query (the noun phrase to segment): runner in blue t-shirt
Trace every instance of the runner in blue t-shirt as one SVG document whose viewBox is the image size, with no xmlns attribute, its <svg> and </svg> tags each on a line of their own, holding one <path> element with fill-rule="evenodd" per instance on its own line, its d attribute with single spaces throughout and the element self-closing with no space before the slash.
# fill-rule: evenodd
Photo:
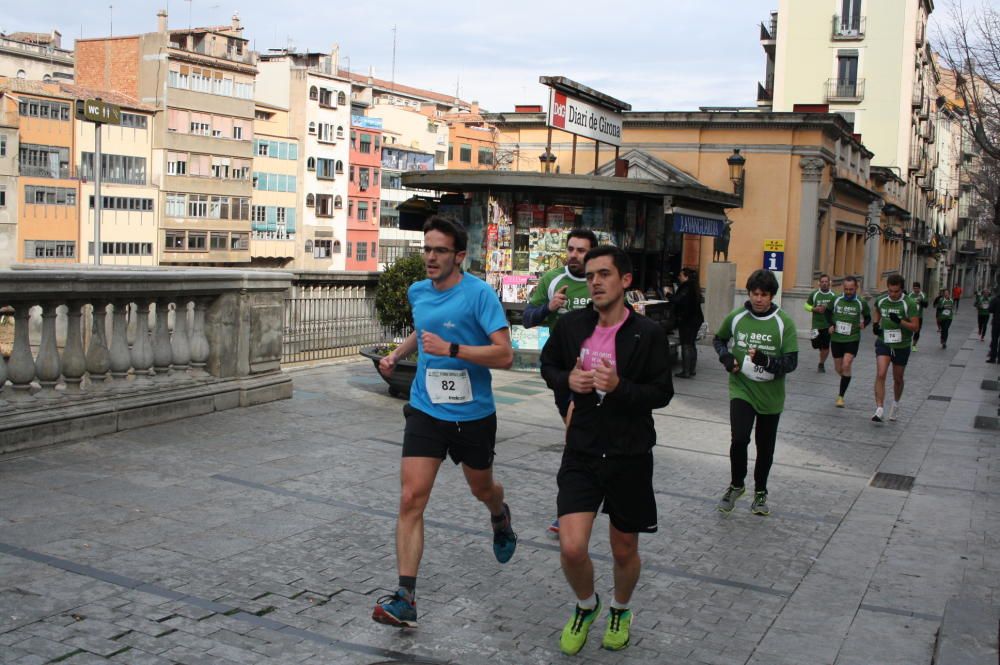
<svg viewBox="0 0 1000 665">
<path fill-rule="evenodd" d="M 494 480 L 492 472 L 497 423 L 489 368 L 504 369 L 511 367 L 513 354 L 507 321 L 496 294 L 485 282 L 459 270 L 466 253 L 467 234 L 464 228 L 449 219 L 434 215 L 425 222 L 423 256 L 428 279 L 413 284 L 407 292 L 414 317 L 414 333 L 381 361 L 379 371 L 388 376 L 399 359 L 419 350 L 417 375 L 411 387 L 410 403 L 404 406 L 405 424 L 401 468 L 401 494 L 396 532 L 399 587 L 395 593 L 379 599 L 371 617 L 377 622 L 400 627 L 416 627 L 415 591 L 416 578 L 423 551 L 423 515 L 440 465 L 447 456 L 461 466 L 473 495 L 487 506 L 491 515 L 494 555 L 501 564 L 511 560 L 518 540 L 511 527 L 511 517 L 501 484 Z"/>
</svg>

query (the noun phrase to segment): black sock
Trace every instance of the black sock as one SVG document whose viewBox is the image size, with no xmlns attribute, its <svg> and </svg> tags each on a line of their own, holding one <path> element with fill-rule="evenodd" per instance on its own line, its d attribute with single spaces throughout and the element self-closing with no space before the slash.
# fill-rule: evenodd
<svg viewBox="0 0 1000 665">
<path fill-rule="evenodd" d="M 839 391 L 840 396 L 844 396 L 849 385 L 851 381 L 852 376 L 842 376 L 840 380 L 840 393 Z"/>
<path fill-rule="evenodd" d="M 406 589 L 411 595 L 411 596 L 415 596 L 416 576 L 404 576 L 400 575 L 399 578 L 399 586 Z"/>
</svg>

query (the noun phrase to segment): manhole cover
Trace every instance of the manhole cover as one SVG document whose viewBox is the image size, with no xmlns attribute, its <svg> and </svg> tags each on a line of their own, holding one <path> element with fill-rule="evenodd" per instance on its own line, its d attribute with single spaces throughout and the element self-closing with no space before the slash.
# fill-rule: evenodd
<svg viewBox="0 0 1000 665">
<path fill-rule="evenodd" d="M 870 486 L 892 490 L 909 491 L 913 486 L 915 478 L 911 476 L 879 472 L 871 479 Z"/>
</svg>

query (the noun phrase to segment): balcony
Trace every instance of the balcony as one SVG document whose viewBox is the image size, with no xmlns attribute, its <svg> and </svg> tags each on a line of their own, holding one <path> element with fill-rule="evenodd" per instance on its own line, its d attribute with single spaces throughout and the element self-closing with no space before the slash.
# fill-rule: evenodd
<svg viewBox="0 0 1000 665">
<path fill-rule="evenodd" d="M 929 191 L 935 189 L 936 171 L 932 170 L 928 173 L 922 178 L 919 185 L 922 190 Z"/>
<path fill-rule="evenodd" d="M 773 100 L 773 88 L 767 88 L 762 84 L 758 82 L 757 100 L 758 104 L 762 102 L 771 103 Z"/>
<path fill-rule="evenodd" d="M 76 176 L 75 169 L 70 169 L 67 165 L 55 166 L 29 165 L 20 164 L 19 169 L 19 175 L 24 176 L 58 179 L 70 179 Z"/>
<path fill-rule="evenodd" d="M 851 80 L 847 79 L 828 79 L 826 86 L 826 93 L 825 98 L 827 102 L 859 102 L 863 100 L 865 83 L 864 79 Z"/>
<path fill-rule="evenodd" d="M 962 240 L 958 246 L 957 251 L 961 254 L 975 254 L 979 252 L 979 247 L 977 247 L 977 241 L 973 240 L 965 239 L 967 240 Z"/>
<path fill-rule="evenodd" d="M 837 41 L 860 40 L 864 38 L 866 25 L 866 17 L 862 16 L 846 16 L 834 15 L 832 21 L 832 39 Z"/>
<path fill-rule="evenodd" d="M 767 45 L 773 46 L 773 45 L 777 38 L 777 22 L 778 14 L 776 11 L 771 14 L 770 19 L 760 23 L 760 41 Z"/>
<path fill-rule="evenodd" d="M 929 119 L 930 115 L 930 97 L 925 97 L 921 106 L 918 112 L 918 116 L 920 120 L 925 120 Z"/>
<path fill-rule="evenodd" d="M 923 146 L 918 142 L 914 142 L 911 147 L 909 161 L 909 171 L 916 171 L 920 169 L 925 157 Z"/>
<path fill-rule="evenodd" d="M 918 14 L 917 30 L 916 28 L 915 41 L 916 45 L 921 46 L 924 44 L 926 25 L 925 21 Z"/>
<path fill-rule="evenodd" d="M 924 93 L 923 88 L 921 84 L 917 83 L 914 87 L 912 94 L 911 106 L 915 109 L 920 108 L 923 103 L 924 99 Z"/>
</svg>

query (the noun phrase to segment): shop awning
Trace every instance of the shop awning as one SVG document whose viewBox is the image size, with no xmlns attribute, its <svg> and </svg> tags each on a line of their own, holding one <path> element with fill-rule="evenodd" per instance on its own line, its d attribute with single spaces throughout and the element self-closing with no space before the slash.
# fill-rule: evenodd
<svg viewBox="0 0 1000 665">
<path fill-rule="evenodd" d="M 672 217 L 673 221 L 672 230 L 677 233 L 683 233 L 691 235 L 698 235 L 716 237 L 723 235 L 725 228 L 726 217 L 715 213 L 678 207 L 674 206 L 672 210 Z"/>
</svg>

